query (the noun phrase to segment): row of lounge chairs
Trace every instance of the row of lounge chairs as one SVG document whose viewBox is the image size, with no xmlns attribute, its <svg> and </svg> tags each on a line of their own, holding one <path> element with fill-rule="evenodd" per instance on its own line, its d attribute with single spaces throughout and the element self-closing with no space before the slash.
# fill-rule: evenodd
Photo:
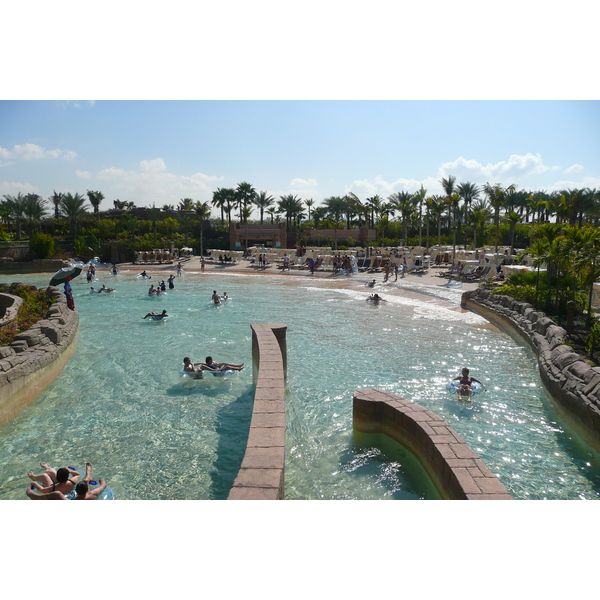
<svg viewBox="0 0 600 600">
<path fill-rule="evenodd" d="M 438 278 L 439 277 L 465 282 L 469 282 L 481 280 L 486 278 L 490 271 L 490 266 L 483 267 L 479 266 L 477 268 L 467 272 L 461 272 L 455 271 L 454 267 L 448 271 L 441 273 L 437 273 Z"/>
</svg>

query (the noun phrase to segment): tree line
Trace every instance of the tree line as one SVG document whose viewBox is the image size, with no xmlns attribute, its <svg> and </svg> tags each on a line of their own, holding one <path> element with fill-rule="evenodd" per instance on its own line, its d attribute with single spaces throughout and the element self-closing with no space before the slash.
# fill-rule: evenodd
<svg viewBox="0 0 600 600">
<path fill-rule="evenodd" d="M 196 202 L 190 198 L 182 198 L 177 205 L 171 204 L 145 209 L 154 237 L 168 217 L 176 221 L 170 223 L 171 233 L 181 233 L 186 243 L 190 229 L 199 222 L 199 234 L 205 229 L 204 223 L 211 221 L 211 205 L 220 216 L 212 221 L 214 228 L 223 230 L 235 220 L 247 224 L 256 213 L 254 221 L 262 224 L 267 220 L 271 223 L 285 221 L 288 231 L 302 232 L 307 229 L 348 229 L 365 226 L 377 230 L 379 245 L 416 245 L 430 247 L 431 243 L 474 246 L 508 244 L 512 247 L 530 242 L 529 225 L 550 222 L 597 226 L 600 213 L 600 192 L 591 188 L 569 189 L 554 192 L 519 190 L 516 185 L 458 183 L 455 176 L 440 179 L 443 194 L 429 194 L 422 185 L 417 192 L 402 191 L 393 193 L 386 198 L 376 195 L 361 200 L 352 192 L 327 198 L 318 206 L 312 198 L 301 199 L 297 194 L 286 194 L 276 198 L 265 191 L 258 191 L 248 182 L 241 182 L 234 188 L 216 188 L 210 202 Z M 70 238 L 78 240 L 78 223 L 90 216 L 116 219 L 121 226 L 115 229 L 128 232 L 133 236 L 144 226 L 135 223 L 141 218 L 132 214 L 136 203 L 113 200 L 113 208 L 122 214 L 100 213 L 100 204 L 105 198 L 103 192 L 87 190 L 86 194 L 54 192 L 47 200 L 36 194 L 4 195 L 0 205 L 1 236 L 5 239 L 22 239 L 23 232 L 29 238 L 45 224 L 48 231 L 60 231 L 56 224 L 59 219 L 68 223 Z"/>
</svg>

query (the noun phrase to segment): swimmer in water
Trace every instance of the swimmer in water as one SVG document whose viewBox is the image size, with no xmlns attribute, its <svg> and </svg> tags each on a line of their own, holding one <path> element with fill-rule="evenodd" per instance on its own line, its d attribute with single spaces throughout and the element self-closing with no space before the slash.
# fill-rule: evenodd
<svg viewBox="0 0 600 600">
<path fill-rule="evenodd" d="M 204 363 L 200 363 L 202 369 L 207 370 L 215 371 L 228 370 L 233 370 L 240 371 L 244 368 L 244 364 L 237 365 L 229 363 L 218 363 L 214 362 L 211 356 L 207 356 Z"/>
<path fill-rule="evenodd" d="M 472 392 L 472 383 L 476 382 L 482 385 L 484 391 L 488 391 L 487 390 L 484 384 L 476 378 L 469 376 L 469 368 L 463 368 L 461 376 L 453 379 L 452 381 L 459 381 L 458 390 L 459 396 L 466 397 L 470 400 Z"/>
</svg>

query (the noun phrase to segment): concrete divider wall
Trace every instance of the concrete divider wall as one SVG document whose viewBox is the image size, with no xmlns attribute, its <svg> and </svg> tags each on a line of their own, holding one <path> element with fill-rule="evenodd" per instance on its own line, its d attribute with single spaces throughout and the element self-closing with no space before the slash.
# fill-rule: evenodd
<svg viewBox="0 0 600 600">
<path fill-rule="evenodd" d="M 68 308 L 64 294 L 57 287 L 48 287 L 48 293 L 56 297 L 56 303 L 51 306 L 45 319 L 40 321 L 27 330 L 16 335 L 12 343 L 8 346 L 0 347 L 0 424 L 8 422 L 25 406 L 41 393 L 45 387 L 51 383 L 75 350 L 79 323 L 78 313 Z"/>
<path fill-rule="evenodd" d="M 355 430 L 365 433 L 382 433 L 395 440 L 411 452 L 419 460 L 443 499 L 459 500 L 512 499 L 511 495 L 480 458 L 460 436 L 440 417 L 420 405 L 390 393 L 372 389 L 362 389 L 355 391 L 353 398 L 353 426 Z"/>
<path fill-rule="evenodd" d="M 591 367 L 582 356 L 565 343 L 569 339 L 566 330 L 558 326 L 542 312 L 536 310 L 528 303 L 517 301 L 506 295 L 492 294 L 487 290 L 478 289 L 463 293 L 461 305 L 479 314 L 502 329 L 515 333 L 527 343 L 537 357 L 541 380 L 547 392 L 556 402 L 561 414 L 583 439 L 598 452 L 600 452 L 600 367 Z"/>
<path fill-rule="evenodd" d="M 284 498 L 284 482 L 286 439 L 285 396 L 285 383 L 287 368 L 286 336 L 287 326 L 282 324 L 252 324 L 252 339 L 253 375 L 256 386 L 254 404 L 246 450 L 240 469 L 228 497 L 231 500 L 278 500 Z"/>
</svg>

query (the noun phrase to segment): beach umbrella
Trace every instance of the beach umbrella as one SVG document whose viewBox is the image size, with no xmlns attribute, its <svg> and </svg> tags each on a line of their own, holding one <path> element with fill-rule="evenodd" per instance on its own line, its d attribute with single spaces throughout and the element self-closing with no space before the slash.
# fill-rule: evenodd
<svg viewBox="0 0 600 600">
<path fill-rule="evenodd" d="M 50 281 L 49 285 L 54 286 L 70 281 L 81 273 L 82 268 L 78 266 L 70 266 L 61 269 L 54 275 Z"/>
</svg>

